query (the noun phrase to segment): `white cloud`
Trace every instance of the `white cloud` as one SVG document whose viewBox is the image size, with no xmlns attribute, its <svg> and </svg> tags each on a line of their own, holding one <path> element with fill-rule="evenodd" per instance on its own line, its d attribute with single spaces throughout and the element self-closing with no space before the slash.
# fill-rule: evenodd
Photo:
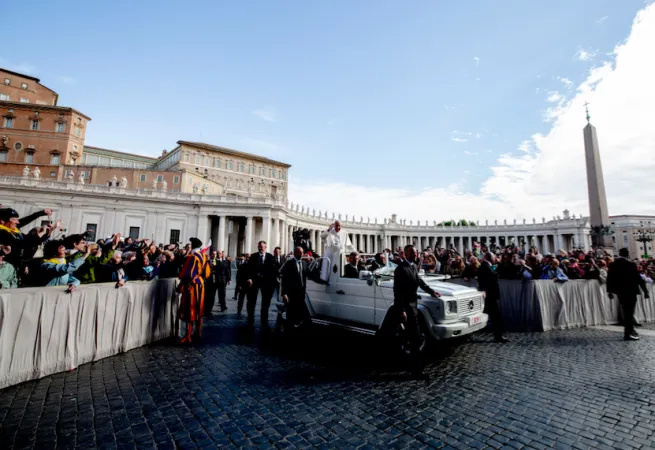
<svg viewBox="0 0 655 450">
<path fill-rule="evenodd" d="M 455 142 L 468 142 L 468 139 L 466 138 L 451 137 L 451 140 Z"/>
<path fill-rule="evenodd" d="M 59 79 L 62 83 L 67 84 L 74 84 L 76 80 L 75 79 L 74 77 L 67 75 L 61 75 L 63 76 L 59 76 Z"/>
<path fill-rule="evenodd" d="M 474 61 L 476 66 L 478 66 L 480 62 L 480 58 L 478 56 L 474 56 L 473 58 L 473 62 Z"/>
<path fill-rule="evenodd" d="M 266 106 L 262 108 L 251 111 L 253 115 L 263 120 L 271 122 L 277 122 L 277 113 L 274 108 Z"/>
<path fill-rule="evenodd" d="M 478 152 L 465 151 L 463 152 L 465 155 L 472 156 L 477 156 L 478 154 Z"/>
<path fill-rule="evenodd" d="M 472 135 L 473 137 L 473 132 L 464 132 L 456 130 L 451 131 L 451 139 L 452 141 L 461 143 L 463 142 L 467 142 Z"/>
<path fill-rule="evenodd" d="M 527 153 L 531 152 L 533 149 L 533 145 L 531 140 L 525 140 L 521 142 L 517 148 L 518 150 L 522 152 Z"/>
<path fill-rule="evenodd" d="M 549 95 L 547 98 L 547 102 L 552 103 L 557 103 L 561 101 L 563 97 L 559 92 L 555 91 L 551 91 L 550 90 Z"/>
<path fill-rule="evenodd" d="M 596 24 L 601 25 L 608 19 L 608 17 L 607 15 L 600 18 L 596 21 Z"/>
<path fill-rule="evenodd" d="M 597 52 L 596 52 L 592 50 L 587 50 L 583 48 L 579 48 L 574 57 L 580 61 L 585 61 L 585 62 L 593 60 L 595 57 Z"/>
<path fill-rule="evenodd" d="M 583 103 L 588 100 L 591 104 L 591 121 L 597 128 L 610 214 L 655 214 L 655 190 L 650 188 L 655 170 L 655 159 L 651 156 L 655 145 L 655 129 L 652 125 L 651 105 L 655 103 L 655 89 L 651 88 L 655 75 L 655 59 L 649 57 L 655 53 L 655 5 L 649 5 L 637 14 L 628 38 L 614 50 L 615 60 L 593 68 L 571 97 L 551 112 L 552 122 L 548 132 L 530 136 L 530 152 L 522 151 L 516 156 L 501 154 L 491 168 L 492 175 L 483 180 L 479 191 L 466 192 L 461 184 L 430 188 L 378 187 L 353 185 L 326 180 L 292 178 L 290 185 L 291 200 L 317 209 L 382 218 L 397 213 L 402 219 L 439 220 L 463 217 L 480 220 L 536 218 L 540 222 L 542 217 L 550 218 L 568 208 L 571 212 L 589 214 L 583 136 L 583 128 L 586 124 Z M 518 144 L 519 149 L 529 147 L 523 143 Z"/>
<path fill-rule="evenodd" d="M 573 82 L 569 79 L 565 77 L 557 77 L 558 80 L 564 84 L 567 88 L 571 88 L 573 84 Z"/>
</svg>

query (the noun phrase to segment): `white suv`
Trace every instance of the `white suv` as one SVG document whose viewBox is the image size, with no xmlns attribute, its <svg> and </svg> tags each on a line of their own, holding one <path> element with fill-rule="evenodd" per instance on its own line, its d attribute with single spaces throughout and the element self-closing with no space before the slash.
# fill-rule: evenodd
<svg viewBox="0 0 655 450">
<path fill-rule="evenodd" d="M 308 280 L 306 302 L 314 323 L 335 325 L 370 334 L 377 334 L 388 315 L 393 314 L 393 281 L 394 264 L 390 263 L 374 273 L 362 271 L 359 279 L 344 278 L 332 273 L 328 284 L 321 284 Z M 441 298 L 435 298 L 419 289 L 418 296 L 419 323 L 424 335 L 430 340 L 446 339 L 470 334 L 485 327 L 489 317 L 483 313 L 484 303 L 483 294 L 475 289 L 446 282 L 444 276 L 422 275 L 423 279 L 433 289 L 440 294 Z M 278 323 L 283 320 L 281 306 Z"/>
</svg>

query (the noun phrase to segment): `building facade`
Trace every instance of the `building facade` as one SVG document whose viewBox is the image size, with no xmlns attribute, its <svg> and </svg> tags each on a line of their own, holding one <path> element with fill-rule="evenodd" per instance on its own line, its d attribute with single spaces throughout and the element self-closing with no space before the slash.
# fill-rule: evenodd
<svg viewBox="0 0 655 450">
<path fill-rule="evenodd" d="M 642 242 L 638 240 L 641 234 L 651 238 L 655 233 L 655 216 L 643 215 L 620 215 L 610 217 L 612 231 L 615 233 L 612 235 L 614 251 L 616 255 L 620 248 L 628 248 L 630 254 L 633 258 L 654 256 L 653 247 L 653 241 L 648 241 Z"/>
<path fill-rule="evenodd" d="M 25 177 L 0 177 L 0 197 L 11 200 L 8 206 L 15 207 L 22 216 L 46 207 L 54 209 L 54 217 L 62 218 L 64 226 L 72 232 L 90 230 L 94 238 L 107 237 L 116 232 L 135 238 L 147 238 L 159 243 L 187 242 L 190 237 L 197 237 L 207 243 L 210 239 L 214 248 L 226 250 L 230 255 L 256 251 L 256 242 L 265 240 L 271 248 L 279 246 L 285 251 L 291 251 L 293 231 L 307 229 L 319 253 L 323 251 L 319 234 L 335 220 L 340 220 L 355 246 L 364 253 L 372 253 L 412 243 L 421 248 L 438 246 L 447 247 L 453 246 L 461 252 L 472 247 L 473 241 L 489 244 L 506 245 L 510 243 L 525 247 L 533 244 L 543 253 L 555 252 L 561 249 L 590 248 L 590 229 L 588 219 L 568 215 L 549 221 L 538 221 L 451 227 L 438 225 L 434 223 L 414 224 L 392 216 L 384 221 L 359 219 L 312 210 L 287 203 L 286 199 L 271 196 L 192 193 L 150 190 L 37 179 L 29 175 Z"/>
</svg>

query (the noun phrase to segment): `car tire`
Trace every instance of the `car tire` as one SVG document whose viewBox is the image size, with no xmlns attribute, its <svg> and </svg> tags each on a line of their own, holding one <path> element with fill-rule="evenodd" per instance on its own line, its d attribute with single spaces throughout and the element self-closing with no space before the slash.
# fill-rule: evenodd
<svg viewBox="0 0 655 450">
<path fill-rule="evenodd" d="M 421 334 L 421 343 L 419 347 L 419 351 L 421 355 L 426 355 L 432 353 L 436 346 L 436 343 L 434 339 L 431 335 L 428 328 L 427 323 L 423 315 L 423 312 L 419 311 L 418 316 L 419 327 Z"/>
</svg>

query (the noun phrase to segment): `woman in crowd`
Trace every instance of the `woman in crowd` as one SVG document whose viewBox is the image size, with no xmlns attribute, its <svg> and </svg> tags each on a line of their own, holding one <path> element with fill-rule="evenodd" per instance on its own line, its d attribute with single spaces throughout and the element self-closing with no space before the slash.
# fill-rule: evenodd
<svg viewBox="0 0 655 450">
<path fill-rule="evenodd" d="M 68 285 L 68 292 L 70 292 L 76 287 L 80 285 L 80 281 L 73 275 L 85 262 L 91 251 L 91 247 L 87 245 L 82 256 L 69 263 L 66 260 L 66 248 L 61 241 L 48 241 L 44 248 L 44 259 L 41 265 L 41 279 L 45 286 L 61 286 Z"/>
</svg>

